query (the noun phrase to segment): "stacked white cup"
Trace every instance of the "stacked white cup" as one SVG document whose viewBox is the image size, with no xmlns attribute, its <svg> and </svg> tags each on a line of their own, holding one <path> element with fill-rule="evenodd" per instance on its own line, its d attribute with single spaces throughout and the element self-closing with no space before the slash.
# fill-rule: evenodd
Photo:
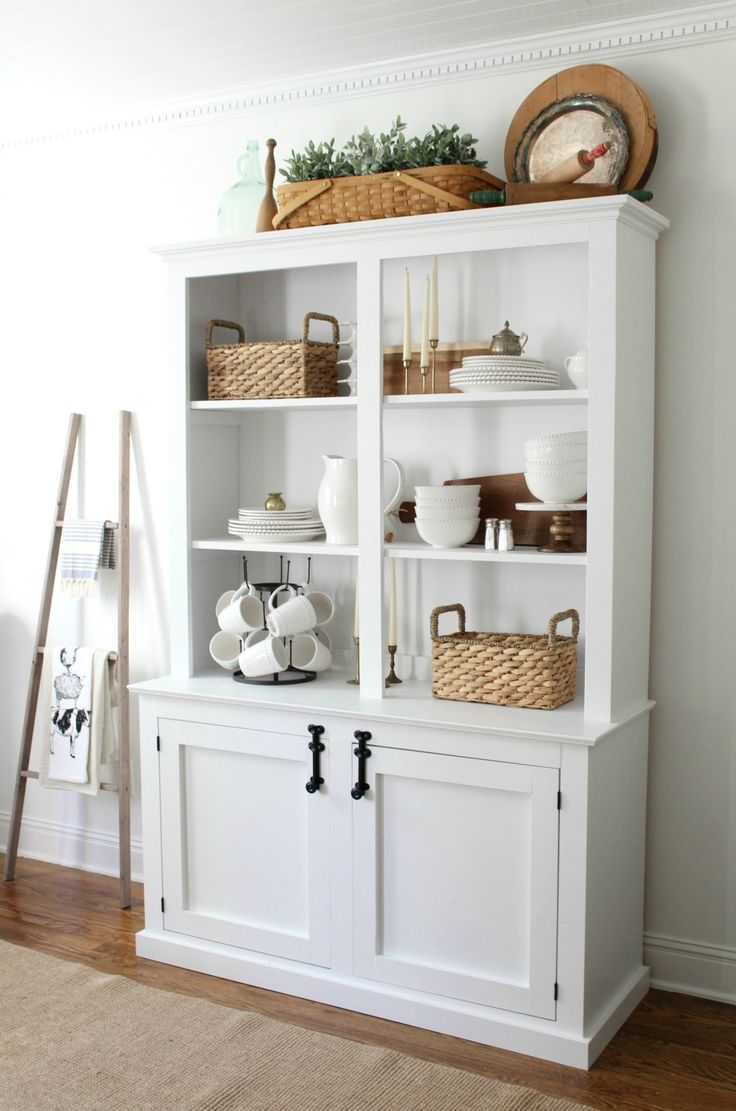
<svg viewBox="0 0 736 1111">
<path fill-rule="evenodd" d="M 542 502 L 553 504 L 574 503 L 587 492 L 587 431 L 574 432 L 549 434 L 527 441 L 524 445 L 526 464 L 525 479 L 530 492 Z"/>
<path fill-rule="evenodd" d="M 253 586 L 243 585 L 238 590 L 225 592 L 218 600 L 216 610 L 220 631 L 211 638 L 209 649 L 212 658 L 223 669 L 233 672 L 239 669 L 246 678 L 255 678 L 285 671 L 290 663 L 299 670 L 322 671 L 330 667 L 332 661 L 330 637 L 321 627 L 332 619 L 335 606 L 329 596 L 321 592 L 298 593 L 293 586 L 284 584 L 272 592 L 265 607 Z M 279 605 L 278 600 L 283 591 L 290 594 L 289 600 Z"/>
<path fill-rule="evenodd" d="M 338 389 L 338 396 L 354 396 L 357 392 L 357 375 L 356 371 L 357 361 L 357 330 L 355 322 L 339 322 L 339 345 L 337 367 Z"/>
</svg>

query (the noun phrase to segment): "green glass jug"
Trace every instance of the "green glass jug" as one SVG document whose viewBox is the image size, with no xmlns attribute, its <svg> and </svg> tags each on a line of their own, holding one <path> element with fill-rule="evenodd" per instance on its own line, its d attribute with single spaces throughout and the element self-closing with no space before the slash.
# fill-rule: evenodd
<svg viewBox="0 0 736 1111">
<path fill-rule="evenodd" d="M 246 151 L 237 161 L 237 169 L 242 178 L 222 196 L 218 212 L 218 235 L 238 234 L 247 234 L 255 232 L 257 214 L 265 189 L 265 182 L 260 166 L 258 140 L 247 140 Z"/>
</svg>

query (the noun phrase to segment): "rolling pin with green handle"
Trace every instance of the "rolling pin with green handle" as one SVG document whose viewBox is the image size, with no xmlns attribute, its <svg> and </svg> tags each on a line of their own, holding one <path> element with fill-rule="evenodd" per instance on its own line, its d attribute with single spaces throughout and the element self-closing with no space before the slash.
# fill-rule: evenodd
<svg viewBox="0 0 736 1111">
<path fill-rule="evenodd" d="M 620 191 L 615 185 L 587 185 L 572 183 L 557 184 L 525 183 L 510 183 L 502 190 L 475 190 L 468 195 L 470 201 L 480 205 L 497 206 L 534 203 L 604 196 L 628 195 L 642 202 L 647 202 L 653 200 L 653 195 L 650 191 L 633 189 Z"/>
</svg>

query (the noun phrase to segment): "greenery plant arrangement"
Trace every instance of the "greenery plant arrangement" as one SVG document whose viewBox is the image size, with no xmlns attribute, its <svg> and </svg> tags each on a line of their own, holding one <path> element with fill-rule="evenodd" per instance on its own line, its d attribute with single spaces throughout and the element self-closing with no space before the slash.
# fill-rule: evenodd
<svg viewBox="0 0 736 1111">
<path fill-rule="evenodd" d="M 387 133 L 372 134 L 366 126 L 358 135 L 353 135 L 341 150 L 335 150 L 335 138 L 316 144 L 311 140 L 302 153 L 293 151 L 280 172 L 289 182 L 374 174 L 437 165 L 464 164 L 484 168 L 488 163 L 477 158 L 475 147 L 478 140 L 468 133 L 460 134 L 459 125 L 435 125 L 422 137 L 407 138 L 405 134 L 406 123 L 398 115 Z"/>
</svg>

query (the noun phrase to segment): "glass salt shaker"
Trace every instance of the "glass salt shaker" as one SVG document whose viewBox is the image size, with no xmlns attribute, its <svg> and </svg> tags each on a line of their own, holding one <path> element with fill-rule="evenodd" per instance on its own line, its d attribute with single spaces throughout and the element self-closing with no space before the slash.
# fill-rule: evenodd
<svg viewBox="0 0 736 1111">
<path fill-rule="evenodd" d="M 498 519 L 494 518 L 487 518 L 485 521 L 485 539 L 484 546 L 486 550 L 496 550 L 498 546 L 498 540 L 497 536 L 498 530 Z"/>
<path fill-rule="evenodd" d="M 514 540 L 513 536 L 512 523 L 510 519 L 501 519 L 499 522 L 497 550 L 506 551 L 510 551 L 514 549 Z"/>
</svg>

